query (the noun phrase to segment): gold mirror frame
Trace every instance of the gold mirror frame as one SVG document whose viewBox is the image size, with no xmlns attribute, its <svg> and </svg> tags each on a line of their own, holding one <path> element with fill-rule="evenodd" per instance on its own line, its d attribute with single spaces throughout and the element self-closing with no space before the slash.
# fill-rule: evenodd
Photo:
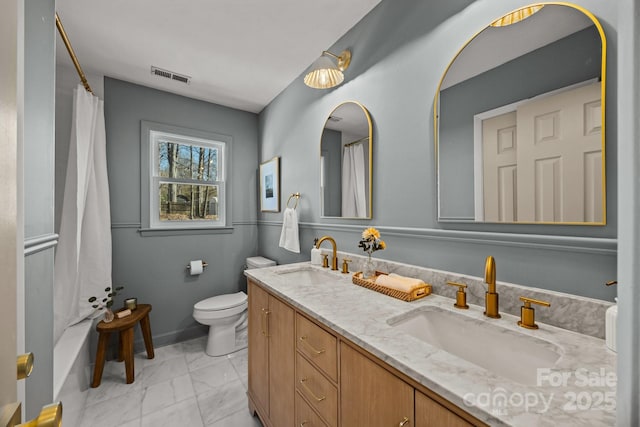
<svg viewBox="0 0 640 427">
<path fill-rule="evenodd" d="M 359 102 L 350 100 L 343 102 L 336 106 L 328 115 L 322 130 L 320 141 L 320 154 L 320 217 L 325 218 L 362 219 L 372 219 L 372 198 L 373 154 L 372 150 L 373 144 L 372 125 L 372 121 L 369 113 L 365 106 Z M 335 117 L 337 112 L 340 108 L 351 104 L 358 108 L 363 114 L 361 125 L 365 124 L 364 119 L 366 119 L 367 135 L 345 144 L 343 140 L 340 145 L 340 161 L 342 161 L 342 152 L 345 146 L 361 142 L 363 142 L 368 139 L 365 150 L 365 182 L 366 208 L 367 214 L 362 216 L 327 215 L 325 191 L 331 191 L 331 187 L 327 188 L 328 172 L 325 168 L 325 162 L 323 158 L 323 141 L 326 129 L 335 130 L 342 126 L 334 125 L 329 129 L 328 124 L 332 117 Z M 343 178 L 340 174 L 340 187 Z M 342 163 L 340 164 L 340 173 L 342 173 Z M 342 188 L 339 190 L 341 195 Z M 342 214 L 342 206 L 340 211 Z M 342 127 L 345 127 L 343 122 Z"/>
<path fill-rule="evenodd" d="M 503 224 L 534 224 L 547 225 L 551 224 L 566 225 L 606 225 L 606 152 L 605 148 L 606 132 L 606 68 L 607 48 L 606 37 L 602 26 L 596 17 L 589 11 L 581 6 L 566 2 L 538 2 L 514 10 L 494 20 L 471 37 L 458 51 L 447 66 L 439 82 L 434 99 L 433 117 L 434 121 L 434 132 L 435 164 L 437 188 L 438 210 L 438 222 L 484 223 Z M 538 6 L 546 6 L 548 5 L 564 6 L 576 9 L 590 19 L 600 35 L 601 45 L 601 67 L 600 74 L 601 86 L 600 90 L 601 102 L 601 131 L 602 169 L 602 221 L 596 222 L 559 222 L 537 221 L 520 221 L 510 222 L 444 219 L 441 215 L 440 196 L 441 189 L 439 165 L 439 121 L 440 91 L 448 72 L 466 47 L 486 29 L 510 16 L 516 16 L 520 10 L 535 8 L 539 10 Z"/>
</svg>

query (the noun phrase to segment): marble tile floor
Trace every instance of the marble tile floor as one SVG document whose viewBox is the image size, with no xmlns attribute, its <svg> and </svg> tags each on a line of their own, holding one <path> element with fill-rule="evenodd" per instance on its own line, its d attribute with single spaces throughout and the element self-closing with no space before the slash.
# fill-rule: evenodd
<svg viewBox="0 0 640 427">
<path fill-rule="evenodd" d="M 218 427 L 231 425 L 239 427 L 261 427 L 260 419 L 251 416 L 248 410 L 246 393 L 248 377 L 246 348 L 226 356 L 212 357 L 205 354 L 206 336 L 192 340 L 155 349 L 155 359 L 148 360 L 145 351 L 135 355 L 135 381 L 130 385 L 125 384 L 124 364 L 113 361 L 106 362 L 101 385 L 97 388 L 89 390 L 84 415 L 78 427 Z"/>
</svg>

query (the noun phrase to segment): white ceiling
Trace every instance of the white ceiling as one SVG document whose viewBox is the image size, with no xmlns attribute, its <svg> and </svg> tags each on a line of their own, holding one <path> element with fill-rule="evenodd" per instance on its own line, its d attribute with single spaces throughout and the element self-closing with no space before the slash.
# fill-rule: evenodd
<svg viewBox="0 0 640 427">
<path fill-rule="evenodd" d="M 87 74 L 104 75 L 251 112 L 259 112 L 309 66 L 320 54 L 334 43 L 381 1 L 375 0 L 194 0 L 185 1 L 164 0 L 56 0 L 57 10 L 81 65 Z M 186 85 L 150 74 L 151 65 L 191 77 L 191 83 Z M 57 63 L 71 66 L 71 62 L 62 42 L 57 36 Z"/>
</svg>

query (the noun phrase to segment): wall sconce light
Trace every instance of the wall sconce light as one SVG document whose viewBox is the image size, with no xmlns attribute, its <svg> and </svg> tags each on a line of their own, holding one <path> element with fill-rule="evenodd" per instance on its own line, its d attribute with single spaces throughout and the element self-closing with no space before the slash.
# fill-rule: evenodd
<svg viewBox="0 0 640 427">
<path fill-rule="evenodd" d="M 323 51 L 321 56 L 313 63 L 309 71 L 304 78 L 304 82 L 307 86 L 318 89 L 326 89 L 334 87 L 342 83 L 344 79 L 344 72 L 349 66 L 351 58 L 351 51 L 345 50 L 338 56 L 327 51 Z M 336 65 L 331 58 L 333 58 L 337 61 Z"/>
<path fill-rule="evenodd" d="M 522 8 L 503 16 L 497 20 L 490 24 L 490 26 L 495 27 L 503 27 L 517 23 L 523 21 L 537 12 L 542 9 L 544 5 L 541 4 Z"/>
</svg>

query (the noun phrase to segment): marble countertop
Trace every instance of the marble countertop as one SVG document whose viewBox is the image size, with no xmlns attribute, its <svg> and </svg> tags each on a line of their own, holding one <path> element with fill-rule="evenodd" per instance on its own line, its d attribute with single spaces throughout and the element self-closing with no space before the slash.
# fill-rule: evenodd
<svg viewBox="0 0 640 427">
<path fill-rule="evenodd" d="M 529 330 L 517 326 L 517 317 L 504 313 L 500 319 L 489 319 L 482 315 L 484 307 L 470 304 L 469 310 L 453 309 L 453 299 L 434 294 L 413 302 L 404 302 L 352 284 L 351 275 L 332 271 L 304 262 L 260 269 L 245 270 L 245 274 L 291 305 L 327 326 L 413 379 L 491 426 L 615 426 L 616 355 L 606 348 L 604 340 L 548 325 L 537 321 L 541 329 Z M 529 386 L 518 383 L 442 350 L 395 328 L 392 324 L 422 310 L 443 310 L 455 312 L 468 321 L 490 328 L 533 337 L 546 343 L 560 354 L 560 358 L 550 367 L 529 374 L 533 376 L 535 385 Z M 326 274 L 327 280 L 313 284 L 292 280 L 284 273 L 303 269 L 319 270 Z M 514 359 L 512 366 L 517 366 L 520 360 Z"/>
</svg>

